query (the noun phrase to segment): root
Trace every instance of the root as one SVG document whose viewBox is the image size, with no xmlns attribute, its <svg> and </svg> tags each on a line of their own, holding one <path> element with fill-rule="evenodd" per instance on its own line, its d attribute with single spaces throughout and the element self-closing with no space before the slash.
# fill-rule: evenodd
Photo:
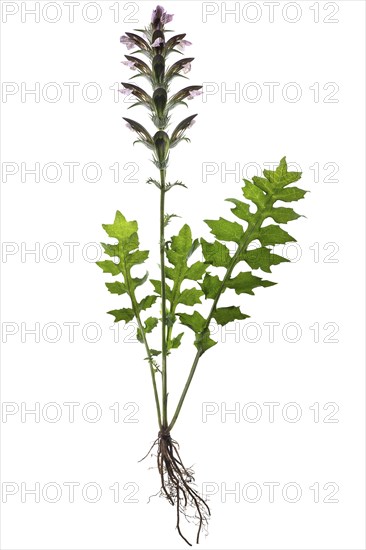
<svg viewBox="0 0 366 550">
<path fill-rule="evenodd" d="M 190 546 L 192 545 L 183 534 L 181 530 L 181 519 L 183 518 L 190 522 L 194 522 L 197 527 L 196 543 L 199 543 L 200 535 L 203 530 L 207 531 L 207 526 L 210 513 L 210 509 L 206 502 L 199 494 L 195 488 L 194 481 L 194 473 L 192 469 L 185 467 L 180 456 L 178 443 L 172 439 L 169 432 L 163 430 L 159 432 L 158 438 L 154 443 L 148 454 L 157 445 L 157 465 L 161 483 L 161 488 L 158 494 L 167 499 L 170 504 L 176 508 L 176 527 L 181 538 Z"/>
</svg>

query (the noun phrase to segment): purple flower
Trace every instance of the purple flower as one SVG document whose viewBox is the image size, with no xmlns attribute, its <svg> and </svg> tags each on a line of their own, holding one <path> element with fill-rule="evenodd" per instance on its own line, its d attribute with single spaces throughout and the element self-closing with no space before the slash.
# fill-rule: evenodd
<svg viewBox="0 0 366 550">
<path fill-rule="evenodd" d="M 173 20 L 173 16 L 172 14 L 168 14 L 164 8 L 159 5 L 153 10 L 152 15 L 152 25 L 156 27 L 161 26 L 159 25 L 163 26 L 168 23 L 169 23 Z"/>
<path fill-rule="evenodd" d="M 191 68 L 191 63 L 186 63 L 183 68 L 183 73 L 186 74 L 190 72 Z"/>
<path fill-rule="evenodd" d="M 122 95 L 127 96 L 131 95 L 132 94 L 132 90 L 127 89 L 123 88 L 125 89 L 119 89 L 119 91 Z"/>
<path fill-rule="evenodd" d="M 159 37 L 152 43 L 152 47 L 157 47 L 161 46 L 164 42 L 164 39 L 160 37 Z"/>
<path fill-rule="evenodd" d="M 123 35 L 120 39 L 120 42 L 127 47 L 128 50 L 130 50 L 134 48 L 136 46 L 133 40 L 127 36 Z"/>
<path fill-rule="evenodd" d="M 136 68 L 135 63 L 131 61 L 125 60 L 126 61 L 122 61 L 122 64 L 126 65 L 128 67 L 132 70 L 136 70 Z"/>
<path fill-rule="evenodd" d="M 161 21 L 163 25 L 170 23 L 173 19 L 174 15 L 172 14 L 168 14 L 165 10 L 161 18 Z"/>
<path fill-rule="evenodd" d="M 152 14 L 152 22 L 153 24 L 156 20 L 160 20 L 162 16 L 165 11 L 163 7 L 158 5 L 153 11 Z"/>
<path fill-rule="evenodd" d="M 190 100 L 194 99 L 194 98 L 199 96 L 202 95 L 203 92 L 200 90 L 191 90 L 187 99 Z"/>
<path fill-rule="evenodd" d="M 177 46 L 177 48 L 181 49 L 183 52 L 187 46 L 191 46 L 193 44 L 190 41 L 186 40 L 181 40 Z"/>
</svg>

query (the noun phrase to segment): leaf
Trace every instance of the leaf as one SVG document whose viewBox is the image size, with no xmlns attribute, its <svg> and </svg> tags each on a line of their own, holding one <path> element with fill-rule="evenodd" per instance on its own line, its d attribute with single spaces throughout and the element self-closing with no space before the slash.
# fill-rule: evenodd
<svg viewBox="0 0 366 550">
<path fill-rule="evenodd" d="M 207 300 L 208 299 L 215 299 L 216 296 L 219 290 L 222 283 L 222 282 L 217 275 L 213 276 L 208 273 L 207 272 L 203 281 L 200 285 L 204 294 Z"/>
<path fill-rule="evenodd" d="M 234 203 L 236 207 L 231 209 L 231 210 L 238 218 L 243 220 L 249 223 L 253 222 L 255 218 L 255 215 L 250 213 L 250 205 L 234 198 L 226 199 L 226 201 Z"/>
<path fill-rule="evenodd" d="M 142 264 L 149 257 L 149 251 L 139 251 L 138 226 L 136 221 L 127 221 L 121 212 L 117 210 L 113 224 L 104 224 L 103 226 L 109 237 L 117 239 L 118 244 L 108 244 L 102 243 L 105 253 L 112 257 L 117 257 L 120 263 L 116 264 L 110 260 L 97 262 L 97 265 L 102 268 L 105 273 L 123 276 L 123 282 L 106 283 L 108 290 L 113 294 L 121 295 L 128 294 L 133 308 L 127 308 L 118 310 L 114 310 L 109 313 L 115 316 L 115 322 L 123 320 L 127 322 L 131 321 L 135 315 L 140 323 L 139 315 L 141 311 L 147 309 L 153 305 L 158 297 L 154 296 L 146 296 L 138 303 L 135 296 L 135 290 L 146 282 L 148 277 L 148 272 L 141 278 L 132 276 L 131 271 L 134 266 Z M 142 342 L 142 335 L 139 331 L 137 337 Z"/>
<path fill-rule="evenodd" d="M 154 317 L 150 317 L 146 319 L 145 324 L 145 332 L 147 333 L 151 333 L 154 328 L 158 325 L 158 319 Z"/>
<path fill-rule="evenodd" d="M 177 313 L 178 317 L 179 315 L 180 321 L 183 325 L 187 326 L 197 333 L 202 332 L 205 326 L 206 321 L 203 317 L 199 312 L 195 311 L 192 315 L 185 313 Z"/>
<path fill-rule="evenodd" d="M 117 210 L 116 214 L 115 219 L 113 224 L 103 224 L 102 226 L 109 236 L 110 237 L 118 239 L 122 243 L 128 243 L 130 239 L 135 233 L 137 237 L 137 232 L 138 226 L 136 221 L 128 222 L 121 212 Z M 138 240 L 136 246 L 128 251 L 132 250 L 138 246 Z"/>
<path fill-rule="evenodd" d="M 231 259 L 230 253 L 228 248 L 223 244 L 217 241 L 210 243 L 201 238 L 201 243 L 202 247 L 203 255 L 207 263 L 208 263 L 216 267 L 228 267 L 230 263 Z"/>
<path fill-rule="evenodd" d="M 196 262 L 189 268 L 187 262 L 190 257 L 199 246 L 198 239 L 192 240 L 191 228 L 186 224 L 180 229 L 178 235 L 172 237 L 171 242 L 171 246 L 166 253 L 168 260 L 173 267 L 166 265 L 165 271 L 166 277 L 172 280 L 174 284 L 168 299 L 169 299 L 173 315 L 179 303 L 190 307 L 201 302 L 200 298 L 203 294 L 201 290 L 194 288 L 187 289 L 180 291 L 183 281 L 187 279 L 197 281 L 201 279 L 208 266 L 202 262 Z"/>
<path fill-rule="evenodd" d="M 119 265 L 110 260 L 106 260 L 104 261 L 100 261 L 95 263 L 103 270 L 103 273 L 108 273 L 114 276 L 119 275 L 121 272 Z"/>
<path fill-rule="evenodd" d="M 182 305 L 192 306 L 196 304 L 201 304 L 201 300 L 200 299 L 203 294 L 203 292 L 202 291 L 195 288 L 189 288 L 191 289 L 186 289 L 181 292 L 178 299 L 179 303 L 184 304 Z"/>
<path fill-rule="evenodd" d="M 245 185 L 242 189 L 245 198 L 252 201 L 258 208 L 260 210 L 265 208 L 266 204 L 266 193 L 265 193 L 255 185 L 248 180 L 244 180 Z"/>
<path fill-rule="evenodd" d="M 223 241 L 230 241 L 235 242 L 239 244 L 243 238 L 244 232 L 242 226 L 236 222 L 231 222 L 225 219 L 221 218 L 218 220 L 204 220 L 207 225 L 211 228 L 211 231 L 218 240 Z"/>
<path fill-rule="evenodd" d="M 216 309 L 213 317 L 217 323 L 223 326 L 232 321 L 237 320 L 243 320 L 249 317 L 248 315 L 242 314 L 239 307 L 232 306 L 230 307 L 225 307 Z"/>
<path fill-rule="evenodd" d="M 274 208 L 271 212 L 271 216 L 273 220 L 277 223 L 288 223 L 289 221 L 293 221 L 301 217 L 300 215 L 296 213 L 293 209 L 289 208 L 286 208 L 280 207 L 278 208 Z"/>
<path fill-rule="evenodd" d="M 133 290 L 142 285 L 147 281 L 149 273 L 147 271 L 144 276 L 141 278 L 131 278 L 131 286 Z"/>
<path fill-rule="evenodd" d="M 161 281 L 159 280 L 150 279 L 150 282 L 153 284 L 155 292 L 160 296 L 161 296 Z M 166 297 L 169 301 L 171 298 L 171 290 L 167 283 L 166 282 L 165 288 L 166 289 L 165 291 Z"/>
<path fill-rule="evenodd" d="M 266 179 L 276 188 L 282 188 L 301 179 L 302 173 L 300 172 L 288 172 L 287 167 L 286 156 L 280 162 L 279 166 L 277 167 L 275 171 L 267 170 L 263 170 L 263 173 Z"/>
<path fill-rule="evenodd" d="M 120 295 L 127 293 L 127 289 L 124 283 L 119 282 L 115 282 L 113 283 L 106 283 L 106 285 L 110 293 Z"/>
<path fill-rule="evenodd" d="M 128 255 L 126 259 L 126 265 L 130 267 L 144 263 L 149 256 L 149 251 L 142 251 L 138 250 Z"/>
<path fill-rule="evenodd" d="M 207 269 L 207 265 L 203 262 L 197 261 L 189 267 L 185 274 L 185 278 L 190 280 L 199 281 L 203 276 Z"/>
<path fill-rule="evenodd" d="M 200 352 L 200 355 L 202 355 L 209 349 L 217 344 L 217 342 L 210 338 L 210 334 L 208 330 L 204 332 L 197 335 L 194 343 L 196 347 Z"/>
<path fill-rule="evenodd" d="M 273 185 L 265 178 L 255 176 L 252 178 L 255 186 L 257 187 L 268 194 L 271 194 L 273 190 Z"/>
<path fill-rule="evenodd" d="M 265 272 L 271 273 L 271 265 L 277 265 L 284 262 L 289 262 L 289 260 L 273 253 L 270 249 L 264 247 L 260 247 L 246 252 L 242 255 L 242 259 L 253 269 L 260 269 Z"/>
<path fill-rule="evenodd" d="M 290 202 L 297 201 L 303 199 L 306 194 L 309 191 L 306 191 L 296 187 L 290 187 L 292 188 L 288 188 L 282 189 L 278 191 L 273 195 L 276 201 L 279 200 L 285 202 Z"/>
<path fill-rule="evenodd" d="M 118 257 L 119 255 L 119 245 L 117 244 L 111 244 L 101 243 L 102 247 L 103 247 L 104 251 L 108 256 L 113 257 Z"/>
<path fill-rule="evenodd" d="M 121 321 L 125 321 L 126 323 L 131 322 L 135 315 L 133 310 L 129 308 L 124 308 L 124 309 L 109 311 L 108 314 L 112 314 L 115 318 L 115 323 Z"/>
<path fill-rule="evenodd" d="M 158 322 L 158 319 L 154 317 L 148 317 L 145 322 L 144 329 L 145 333 L 151 333 L 153 329 L 157 326 Z M 141 343 L 145 342 L 144 341 L 142 331 L 138 327 L 137 334 L 137 340 Z M 152 350 L 149 351 L 151 351 L 151 355 L 153 355 Z M 158 354 L 162 352 L 157 352 L 157 354 Z"/>
<path fill-rule="evenodd" d="M 247 294 L 254 295 L 253 289 L 259 287 L 268 287 L 277 284 L 270 281 L 263 280 L 259 277 L 253 276 L 251 272 L 241 272 L 235 278 L 229 279 L 226 283 L 226 287 L 235 290 L 236 294 L 246 293 Z"/>
<path fill-rule="evenodd" d="M 192 236 L 190 227 L 186 223 L 180 230 L 178 235 L 172 237 L 171 249 L 178 254 L 184 255 L 188 255 L 189 252 L 192 245 Z M 173 261 L 172 263 L 175 265 Z"/>
<path fill-rule="evenodd" d="M 171 349 L 176 349 L 180 347 L 182 336 L 183 338 L 184 333 L 183 332 L 181 333 L 172 339 L 170 340 L 172 341 L 168 342 L 168 351 Z"/>
<path fill-rule="evenodd" d="M 156 302 L 157 298 L 157 296 L 152 295 L 148 295 L 142 299 L 138 305 L 139 312 L 150 308 Z"/>
<path fill-rule="evenodd" d="M 275 225 L 270 225 L 260 229 L 258 234 L 258 238 L 262 245 L 262 246 L 279 244 L 283 244 L 287 242 L 296 242 L 296 240 L 280 227 Z"/>
</svg>

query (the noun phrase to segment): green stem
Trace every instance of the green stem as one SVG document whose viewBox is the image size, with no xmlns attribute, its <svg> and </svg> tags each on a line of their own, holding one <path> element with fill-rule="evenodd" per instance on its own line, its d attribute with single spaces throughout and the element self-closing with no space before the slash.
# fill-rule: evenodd
<svg viewBox="0 0 366 550">
<path fill-rule="evenodd" d="M 168 424 L 168 418 L 167 403 L 168 399 L 167 386 L 167 342 L 166 331 L 167 321 L 165 277 L 165 195 L 166 191 L 165 187 L 166 169 L 160 169 L 160 183 L 161 187 L 160 202 L 160 257 L 161 279 L 161 290 L 162 312 L 162 416 L 163 428 L 166 428 Z"/>
<path fill-rule="evenodd" d="M 259 213 L 258 220 L 250 227 L 248 227 L 243 240 L 233 257 L 228 267 L 213 304 L 205 324 L 205 326 L 202 332 L 208 331 L 209 326 L 217 307 L 217 305 L 222 294 L 225 289 L 226 283 L 230 277 L 234 268 L 238 262 L 240 257 L 252 240 L 252 236 L 260 227 L 263 222 L 264 218 L 262 213 Z M 169 432 L 173 428 L 179 416 L 183 404 L 193 378 L 201 356 L 203 351 L 199 349 L 197 352 L 187 380 L 182 393 L 173 417 L 169 425 Z"/>
</svg>

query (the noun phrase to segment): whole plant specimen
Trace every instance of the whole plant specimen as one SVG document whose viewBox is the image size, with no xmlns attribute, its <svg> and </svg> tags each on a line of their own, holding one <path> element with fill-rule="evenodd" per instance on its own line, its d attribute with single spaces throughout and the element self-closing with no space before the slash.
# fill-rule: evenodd
<svg viewBox="0 0 366 550">
<path fill-rule="evenodd" d="M 200 359 L 216 342 L 210 337 L 210 325 L 214 322 L 220 325 L 247 318 L 238 305 L 219 307 L 220 298 L 227 290 L 234 290 L 237 295 L 246 294 L 253 295 L 254 288 L 271 286 L 276 284 L 252 273 L 257 270 L 270 273 L 272 267 L 288 260 L 273 252 L 272 246 L 296 241 L 280 226 L 301 217 L 292 209 L 280 205 L 302 199 L 307 192 L 291 184 L 301 179 L 301 173 L 288 171 L 286 159 L 282 159 L 275 170 L 263 170 L 263 176 L 244 181 L 241 200 L 236 198 L 226 199 L 234 206 L 230 209 L 239 222 L 225 219 L 205 220 L 215 240 L 193 239 L 189 225 L 183 225 L 178 234 L 167 238 L 166 228 L 173 216 L 165 212 L 165 196 L 176 186 L 184 186 L 182 182 L 169 183 L 166 178 L 170 151 L 183 141 L 190 141 L 185 135 L 197 115 L 189 116 L 179 123 L 172 132 L 167 133 L 173 109 L 200 94 L 201 86 L 188 86 L 173 94 L 169 93 L 172 81 L 179 77 L 185 79 L 194 58 L 184 57 L 173 63 L 167 62 L 175 54 L 179 54 L 192 43 L 185 40 L 185 33 L 170 36 L 166 26 L 174 18 L 158 5 L 154 10 L 150 25 L 138 34 L 127 32 L 121 39 L 121 43 L 134 50 L 123 63 L 137 73 L 130 79 L 145 78 L 151 86 L 149 93 L 134 83 L 123 83 L 122 93 L 133 96 L 136 100 L 132 106 L 145 106 L 157 130 L 153 135 L 141 124 L 129 118 L 124 119 L 137 136 L 137 141 L 152 151 L 154 163 L 159 173 L 159 179 L 150 178 L 147 183 L 156 185 L 160 193 L 160 278 L 151 280 L 153 293 L 137 297 L 148 285 L 148 272 L 141 278 L 134 276 L 134 267 L 144 263 L 148 259 L 149 251 L 139 249 L 138 226 L 137 221 L 128 221 L 121 212 L 117 211 L 114 222 L 103 226 L 108 236 L 116 240 L 115 244 L 102 244 L 107 256 L 119 259 L 97 262 L 104 272 L 122 279 L 106 283 L 109 292 L 129 299 L 128 307 L 110 311 L 116 322 L 137 320 L 137 339 L 144 345 L 150 370 L 159 427 L 158 437 L 153 445 L 157 450 L 157 465 L 161 483 L 160 494 L 176 507 L 176 527 L 181 537 L 190 544 L 181 531 L 181 515 L 197 522 L 197 544 L 210 514 L 209 506 L 195 488 L 192 469 L 184 466 L 177 443 L 172 437 L 172 431 L 177 421 Z M 178 402 L 171 417 L 168 410 L 168 360 L 180 345 L 183 336 L 182 325 L 193 331 L 195 352 L 192 366 Z M 161 334 L 161 350 L 153 349 L 149 344 L 150 332 L 159 327 Z M 196 309 L 204 300 L 210 301 L 212 307 L 205 316 Z M 147 312 L 159 300 L 161 317 L 147 316 Z M 248 266 L 234 276 L 235 268 L 244 264 Z M 226 242 L 234 243 L 236 251 L 231 253 Z M 182 285 L 188 281 L 195 285 L 182 290 Z M 220 277 L 213 268 L 220 268 L 225 274 Z"/>
</svg>

